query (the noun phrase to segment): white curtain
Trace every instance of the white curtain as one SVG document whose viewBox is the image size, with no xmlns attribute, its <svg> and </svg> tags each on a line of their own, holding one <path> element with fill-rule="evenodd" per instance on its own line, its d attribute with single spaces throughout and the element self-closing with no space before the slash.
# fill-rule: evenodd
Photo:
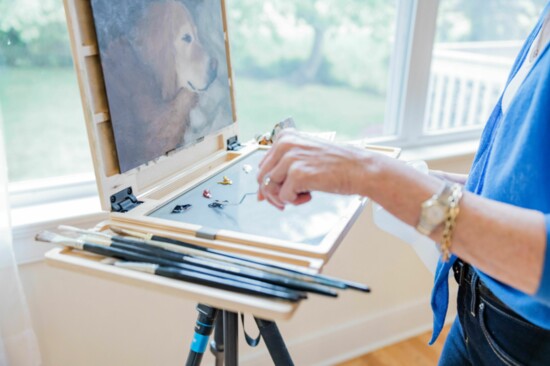
<svg viewBox="0 0 550 366">
<path fill-rule="evenodd" d="M 32 326 L 16 263 L 12 246 L 12 240 L 7 190 L 7 166 L 4 146 L 2 113 L 0 108 L 0 366 L 17 366 L 40 365 L 41 361 L 38 345 Z"/>
</svg>

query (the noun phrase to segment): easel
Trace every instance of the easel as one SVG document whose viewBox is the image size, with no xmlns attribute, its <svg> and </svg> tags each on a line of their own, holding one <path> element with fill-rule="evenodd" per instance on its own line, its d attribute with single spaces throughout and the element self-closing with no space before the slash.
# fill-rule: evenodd
<svg viewBox="0 0 550 366">
<path fill-rule="evenodd" d="M 186 366 L 196 366 L 200 365 L 203 355 L 206 350 L 210 336 L 214 331 L 214 338 L 210 344 L 210 348 L 216 359 L 215 365 L 220 366 L 224 365 L 229 366 L 238 366 L 238 314 L 230 311 L 219 310 L 204 304 L 197 304 L 198 317 L 195 328 L 195 332 L 186 364 Z M 255 317 L 255 321 L 265 342 L 271 357 L 275 365 L 293 366 L 293 362 L 282 337 L 275 322 L 265 320 Z"/>
<path fill-rule="evenodd" d="M 150 163 L 128 171 L 121 171 L 117 154 L 118 150 L 113 131 L 113 112 L 109 105 L 101 58 L 101 49 L 90 0 L 64 0 L 65 9 L 74 62 L 77 73 L 102 208 L 106 212 L 120 206 L 120 212 L 110 212 L 109 221 L 98 224 L 97 230 L 101 231 L 113 226 L 133 229 L 206 247 L 229 251 L 235 254 L 255 256 L 271 261 L 285 263 L 318 273 L 337 247 L 367 202 L 364 198 L 354 199 L 328 234 L 323 234 L 324 239 L 318 246 L 299 242 L 212 228 L 207 221 L 197 224 L 163 220 L 148 215 L 178 194 L 185 192 L 239 161 L 243 157 L 261 148 L 251 145 L 235 152 L 238 132 L 226 15 L 226 0 L 220 0 L 221 16 L 220 40 L 225 43 L 229 83 L 229 91 L 233 123 L 216 132 L 212 131 L 187 147 L 173 150 Z M 213 291 L 209 287 L 103 264 L 100 258 L 64 248 L 54 248 L 46 256 L 51 264 L 78 272 L 86 272 L 116 281 L 176 294 L 184 293 L 186 297 L 200 303 L 197 307 L 199 314 L 187 365 L 199 365 L 210 337 L 214 332 L 213 352 L 216 357 L 216 365 L 221 365 L 222 356 L 227 366 L 238 365 L 238 311 L 256 315 L 255 320 L 275 365 L 294 365 L 275 322 L 261 319 L 290 319 L 298 304 L 227 291 Z M 398 151 L 390 148 L 372 147 L 389 155 L 398 155 Z M 165 41 L 154 38 L 154 42 Z"/>
</svg>

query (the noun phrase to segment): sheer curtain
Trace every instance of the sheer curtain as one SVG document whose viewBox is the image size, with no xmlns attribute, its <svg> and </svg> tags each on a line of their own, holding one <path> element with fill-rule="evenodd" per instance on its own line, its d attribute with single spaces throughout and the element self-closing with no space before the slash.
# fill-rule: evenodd
<svg viewBox="0 0 550 366">
<path fill-rule="evenodd" d="M 28 309 L 22 288 L 12 246 L 12 240 L 7 190 L 8 179 L 7 174 L 7 165 L 5 156 L 4 145 L 2 113 L 0 107 L 0 366 L 17 366 L 40 365 L 41 361 L 38 345 L 31 323 Z"/>
</svg>

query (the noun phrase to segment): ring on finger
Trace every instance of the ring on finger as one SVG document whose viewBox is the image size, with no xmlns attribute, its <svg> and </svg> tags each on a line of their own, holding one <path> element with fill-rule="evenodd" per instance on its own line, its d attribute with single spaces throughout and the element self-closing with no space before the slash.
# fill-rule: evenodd
<svg viewBox="0 0 550 366">
<path fill-rule="evenodd" d="M 268 186 L 271 182 L 271 177 L 268 175 L 266 175 L 263 180 L 263 184 L 264 186 Z"/>
</svg>

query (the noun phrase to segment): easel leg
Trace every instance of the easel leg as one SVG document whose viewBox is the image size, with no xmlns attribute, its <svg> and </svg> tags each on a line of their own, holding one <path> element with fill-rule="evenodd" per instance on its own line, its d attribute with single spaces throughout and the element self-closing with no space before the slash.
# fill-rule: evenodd
<svg viewBox="0 0 550 366">
<path fill-rule="evenodd" d="M 217 309 L 199 303 L 196 308 L 199 313 L 195 326 L 195 330 L 192 343 L 191 344 L 191 349 L 187 359 L 186 366 L 196 366 L 200 365 L 204 353 L 208 344 L 208 339 L 212 332 L 214 321 L 218 313 Z"/>
<path fill-rule="evenodd" d="M 223 336 L 224 340 L 225 364 L 227 366 L 238 366 L 238 314 L 231 312 L 227 311 L 223 311 L 223 326 L 224 332 Z"/>
<path fill-rule="evenodd" d="M 219 312 L 217 317 L 216 317 L 214 329 L 214 335 L 213 339 L 210 344 L 210 349 L 212 353 L 215 357 L 215 366 L 223 366 L 224 362 L 224 342 L 223 335 L 224 337 L 223 317 L 223 313 Z"/>
<path fill-rule="evenodd" d="M 293 366 L 294 364 L 276 324 L 273 322 L 255 318 L 258 327 L 261 335 L 265 342 L 271 357 L 276 366 Z"/>
<path fill-rule="evenodd" d="M 230 311 L 222 311 L 202 304 L 198 304 L 197 309 L 199 315 L 196 323 L 195 330 L 190 352 L 185 366 L 196 366 L 200 365 L 202 358 L 208 344 L 208 339 L 214 329 L 214 321 L 215 323 L 215 332 L 214 339 L 211 344 L 211 350 L 216 359 L 215 366 L 223 366 L 225 357 L 225 366 L 238 366 L 238 314 Z M 258 327 L 261 335 L 265 342 L 275 366 L 293 366 L 294 364 L 276 324 L 271 321 L 255 318 Z"/>
</svg>

